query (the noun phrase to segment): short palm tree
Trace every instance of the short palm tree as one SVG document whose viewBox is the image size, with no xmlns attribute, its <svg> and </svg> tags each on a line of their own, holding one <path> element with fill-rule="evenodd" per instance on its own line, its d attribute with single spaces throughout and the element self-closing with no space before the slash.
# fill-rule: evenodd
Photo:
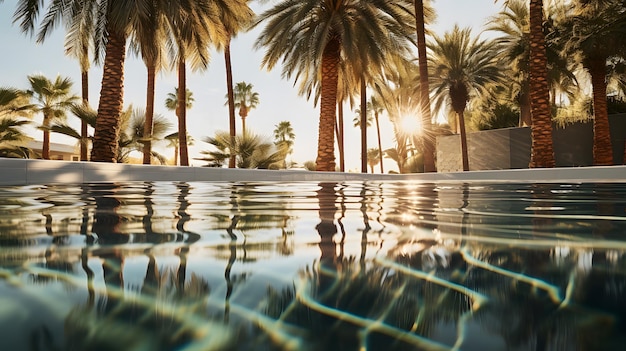
<svg viewBox="0 0 626 351">
<path fill-rule="evenodd" d="M 156 114 L 153 117 L 153 126 L 151 135 L 147 136 L 145 134 L 146 112 L 142 109 L 132 109 L 132 112 L 122 125 L 122 129 L 119 140 L 120 145 L 117 160 L 119 162 L 127 162 L 131 152 L 145 152 L 144 145 L 146 141 L 154 142 L 163 140 L 167 132 L 173 125 L 163 116 Z M 160 154 L 151 149 L 149 155 L 150 161 L 154 160 L 161 164 L 166 164 L 166 158 Z"/>
<path fill-rule="evenodd" d="M 445 33 L 443 37 L 435 36 L 429 46 L 432 53 L 430 65 L 432 72 L 431 76 L 435 102 L 435 110 L 440 110 L 445 103 L 449 103 L 452 110 L 457 114 L 460 132 L 463 170 L 468 172 L 469 166 L 466 131 L 464 120 L 464 112 L 473 92 L 480 95 L 489 93 L 488 88 L 500 82 L 503 77 L 501 69 L 497 61 L 495 42 L 481 41 L 477 38 L 472 39 L 470 28 L 461 29 L 456 25 L 451 32 Z"/>
<path fill-rule="evenodd" d="M 385 57 L 393 52 L 401 52 L 406 49 L 410 34 L 410 28 L 406 25 L 412 17 L 411 4 L 405 1 L 370 0 L 356 1 L 328 0 L 324 1 L 312 0 L 295 1 L 283 0 L 259 16 L 256 25 L 266 22 L 265 27 L 257 39 L 256 46 L 265 48 L 266 52 L 262 65 L 271 70 L 278 62 L 283 62 L 283 75 L 287 78 L 301 79 L 306 82 L 310 78 L 319 83 L 320 99 L 320 114 L 318 134 L 317 171 L 335 171 L 334 145 L 335 121 L 337 105 L 340 65 L 344 61 L 358 81 L 369 80 L 368 73 L 376 74 L 385 61 Z"/>
<path fill-rule="evenodd" d="M 238 83 L 234 86 L 233 94 L 234 102 L 234 106 L 239 109 L 239 114 L 241 118 L 242 122 L 242 133 L 245 134 L 246 132 L 246 119 L 251 109 L 256 108 L 259 102 L 259 94 L 253 90 L 253 85 L 242 81 Z"/>
<path fill-rule="evenodd" d="M 23 92 L 19 90 L 11 88 L 0 88 L 0 157 L 9 157 L 28 158 L 31 153 L 29 149 L 23 146 L 24 142 L 29 139 L 22 128 L 31 122 L 22 118 L 28 117 L 32 114 L 28 96 Z"/>
<path fill-rule="evenodd" d="M 71 79 L 59 76 L 53 81 L 42 75 L 32 75 L 28 77 L 30 88 L 27 92 L 31 98 L 33 105 L 32 107 L 34 112 L 43 114 L 43 120 L 41 126 L 43 133 L 42 158 L 47 160 L 50 156 L 50 126 L 56 120 L 65 120 L 67 111 L 78 98 L 71 93 L 72 83 Z"/>
<path fill-rule="evenodd" d="M 367 154 L 367 162 L 370 167 L 370 172 L 374 174 L 374 168 L 377 164 L 382 162 L 382 159 L 381 159 L 379 150 L 376 148 L 369 148 Z"/>
<path fill-rule="evenodd" d="M 295 138 L 295 134 L 290 122 L 288 121 L 282 121 L 276 125 L 274 131 L 273 131 L 275 143 L 279 148 L 285 150 L 285 156 L 290 155 L 293 151 L 293 146 Z M 284 160 L 283 168 L 287 168 L 286 156 Z"/>
<path fill-rule="evenodd" d="M 230 133 L 224 132 L 217 132 L 214 137 L 207 137 L 203 140 L 215 147 L 215 151 L 203 151 L 202 154 L 207 156 L 200 160 L 208 161 L 211 166 L 217 164 L 221 165 L 234 154 L 237 158 L 237 166 L 240 168 L 249 168 L 268 169 L 277 167 L 284 158 L 284 152 L 276 148 L 274 144 L 257 135 L 251 133 L 243 134 L 239 134 L 235 139 L 235 144 L 231 143 Z"/>
</svg>

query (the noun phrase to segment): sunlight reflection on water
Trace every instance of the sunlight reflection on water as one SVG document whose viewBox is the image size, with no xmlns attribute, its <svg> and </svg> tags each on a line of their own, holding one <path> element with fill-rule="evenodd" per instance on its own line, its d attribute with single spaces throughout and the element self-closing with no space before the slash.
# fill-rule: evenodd
<svg viewBox="0 0 626 351">
<path fill-rule="evenodd" d="M 0 349 L 5 350 L 308 350 L 390 350 L 507 349 L 511 350 L 560 349 L 610 349 L 625 342 L 626 292 L 626 184 L 443 184 L 386 181 L 333 183 L 207 182 L 141 182 L 0 187 Z"/>
</svg>

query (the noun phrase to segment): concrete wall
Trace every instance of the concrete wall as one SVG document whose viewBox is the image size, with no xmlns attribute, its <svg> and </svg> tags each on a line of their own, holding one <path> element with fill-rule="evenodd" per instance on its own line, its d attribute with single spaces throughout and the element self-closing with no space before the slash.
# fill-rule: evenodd
<svg viewBox="0 0 626 351">
<path fill-rule="evenodd" d="M 530 161 L 531 140 L 529 127 L 523 128 L 508 128 L 468 133 L 468 144 L 469 166 L 471 171 L 482 170 L 515 169 L 527 168 Z M 589 166 L 593 164 L 593 122 L 569 124 L 565 129 L 553 125 L 553 144 L 556 167 L 572 167 Z M 462 166 L 459 135 L 437 137 L 437 166 L 438 172 L 456 172 L 462 170 Z M 623 164 L 626 133 L 626 114 L 617 114 L 609 116 L 613 152 L 614 164 Z"/>
</svg>

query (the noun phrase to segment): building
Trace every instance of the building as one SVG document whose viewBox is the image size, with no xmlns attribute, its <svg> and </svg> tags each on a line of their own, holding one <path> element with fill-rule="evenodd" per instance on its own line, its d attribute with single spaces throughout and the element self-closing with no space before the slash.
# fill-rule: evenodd
<svg viewBox="0 0 626 351">
<path fill-rule="evenodd" d="M 50 160 L 80 161 L 80 149 L 78 145 L 70 145 L 58 143 L 50 143 Z M 31 140 L 25 146 L 32 150 L 34 154 L 34 158 L 40 159 L 41 157 L 43 146 L 43 141 Z"/>
</svg>

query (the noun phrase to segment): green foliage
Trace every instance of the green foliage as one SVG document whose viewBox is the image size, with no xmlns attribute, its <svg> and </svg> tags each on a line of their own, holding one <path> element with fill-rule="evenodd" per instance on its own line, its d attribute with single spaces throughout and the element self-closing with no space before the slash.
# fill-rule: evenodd
<svg viewBox="0 0 626 351">
<path fill-rule="evenodd" d="M 607 101 L 608 114 L 615 114 L 626 113 L 626 101 L 622 98 L 613 97 L 609 97 L 608 96 Z"/>
<path fill-rule="evenodd" d="M 228 132 L 219 131 L 212 137 L 205 137 L 203 141 L 213 146 L 215 150 L 206 150 L 201 152 L 205 157 L 198 159 L 207 162 L 207 167 L 221 167 L 232 155 L 236 156 L 237 168 L 272 169 L 279 169 L 283 164 L 285 155 L 285 151 L 277 148 L 275 144 L 260 136 L 249 133 L 239 134 L 233 140 Z"/>
<path fill-rule="evenodd" d="M 510 104 L 504 103 L 497 103 L 489 110 L 478 109 L 478 118 L 473 118 L 472 120 L 478 130 L 487 130 L 505 128 L 517 127 L 519 122 L 519 110 Z"/>
</svg>

